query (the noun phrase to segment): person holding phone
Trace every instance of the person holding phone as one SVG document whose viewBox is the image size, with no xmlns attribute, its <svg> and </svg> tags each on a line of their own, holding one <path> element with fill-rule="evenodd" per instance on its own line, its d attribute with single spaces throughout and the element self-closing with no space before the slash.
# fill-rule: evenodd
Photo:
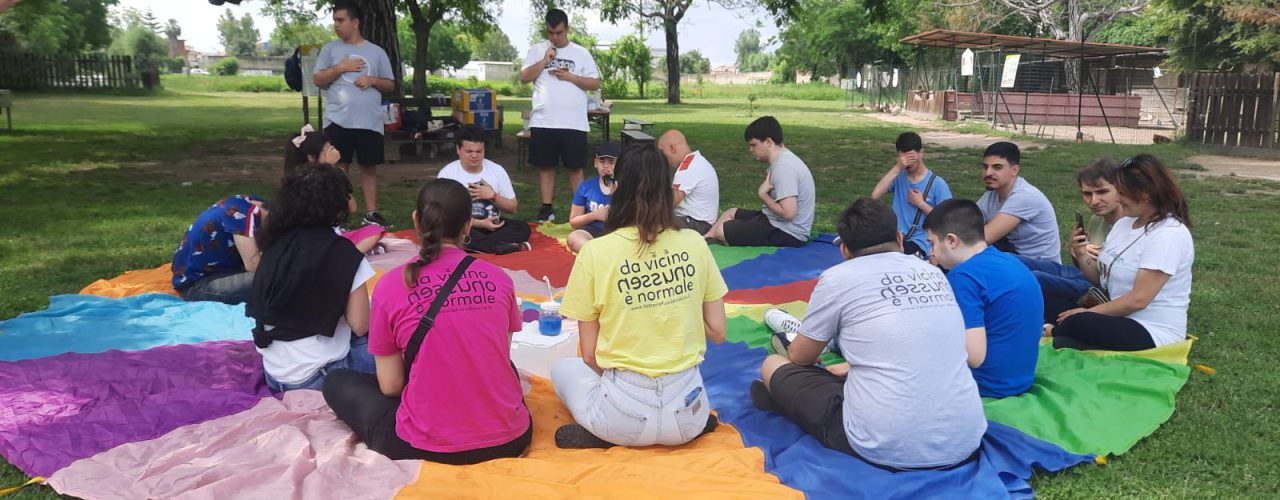
<svg viewBox="0 0 1280 500">
<path fill-rule="evenodd" d="M 534 83 L 529 125 L 531 134 L 528 162 L 539 169 L 540 191 L 542 206 L 537 217 L 538 222 L 555 222 L 553 199 L 557 166 L 562 165 L 567 170 L 572 190 L 576 191 L 583 180 L 583 170 L 587 165 L 589 123 L 587 118 L 588 108 L 587 92 L 600 89 L 599 69 L 589 51 L 569 40 L 568 15 L 560 9 L 550 9 L 545 16 L 547 41 L 533 44 L 525 58 L 519 76 L 521 83 Z"/>
<path fill-rule="evenodd" d="M 467 251 L 498 254 L 505 254 L 532 248 L 528 241 L 531 235 L 530 226 L 526 222 L 502 217 L 502 214 L 515 214 L 518 204 L 511 180 L 503 167 L 485 157 L 485 132 L 473 125 L 463 127 L 455 136 L 455 147 L 459 159 L 448 164 L 439 171 L 437 178 L 455 180 L 467 188 L 472 199 L 472 224 L 464 245 Z"/>
<path fill-rule="evenodd" d="M 1081 212 L 1076 211 L 1072 232 L 1080 231 L 1086 236 L 1085 261 L 1073 257 L 1074 263 L 1067 265 L 1015 255 L 1035 276 L 1042 290 L 1044 305 L 1044 323 L 1054 323 L 1062 312 L 1074 308 L 1092 285 L 1082 270 L 1087 267 L 1096 267 L 1096 259 L 1111 228 L 1122 215 L 1121 204 L 1116 186 L 1118 169 L 1114 160 L 1104 157 L 1093 160 L 1078 170 L 1077 179 L 1083 199 L 1091 214 L 1087 221 Z"/>
<path fill-rule="evenodd" d="M 603 143 L 597 150 L 594 161 L 598 176 L 584 181 L 576 191 L 571 208 L 569 223 L 575 230 L 568 235 L 566 242 L 570 251 L 576 253 L 589 241 L 605 234 L 605 221 L 608 216 L 611 198 L 614 188 L 614 170 L 620 148 L 614 143 Z"/>
</svg>

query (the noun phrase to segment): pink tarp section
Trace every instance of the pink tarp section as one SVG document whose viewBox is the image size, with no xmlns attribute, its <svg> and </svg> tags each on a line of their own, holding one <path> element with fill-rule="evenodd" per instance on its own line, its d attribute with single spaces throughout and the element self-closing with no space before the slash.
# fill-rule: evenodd
<svg viewBox="0 0 1280 500">
<path fill-rule="evenodd" d="M 358 443 L 352 431 L 333 414 L 318 391 L 303 390 L 286 393 L 282 402 L 269 397 L 245 412 L 179 428 L 156 439 L 123 445 L 76 462 L 52 475 L 48 483 L 61 493 L 88 498 L 154 498 L 209 499 L 243 498 L 391 498 L 400 488 L 416 480 L 422 464 L 417 461 L 393 461 Z"/>
<path fill-rule="evenodd" d="M 254 406 L 271 394 L 265 385 L 261 359 L 250 341 L 222 341 L 188 345 L 168 346 L 133 352 L 111 351 L 93 354 L 65 354 L 44 358 L 0 363 L 0 455 L 29 475 L 48 475 L 74 461 L 126 443 L 154 438 L 181 426 L 237 413 Z"/>
</svg>

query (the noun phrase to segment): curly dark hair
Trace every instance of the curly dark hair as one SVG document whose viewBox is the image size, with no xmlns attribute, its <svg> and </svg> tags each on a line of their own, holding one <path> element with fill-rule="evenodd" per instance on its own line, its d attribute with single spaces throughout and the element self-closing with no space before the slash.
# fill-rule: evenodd
<svg viewBox="0 0 1280 500">
<path fill-rule="evenodd" d="M 255 237 L 259 247 L 265 250 L 286 234 L 303 227 L 334 227 L 345 223 L 349 216 L 349 199 L 352 193 L 352 187 L 345 173 L 332 165 L 321 163 L 309 163 L 297 169 L 296 173 L 283 180 L 274 198 L 267 203 L 267 214 L 263 230 Z"/>
</svg>

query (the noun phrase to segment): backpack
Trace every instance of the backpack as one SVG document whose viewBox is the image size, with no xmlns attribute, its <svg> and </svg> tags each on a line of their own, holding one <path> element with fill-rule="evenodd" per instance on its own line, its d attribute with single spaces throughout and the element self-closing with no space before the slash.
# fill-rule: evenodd
<svg viewBox="0 0 1280 500">
<path fill-rule="evenodd" d="M 292 56 L 286 59 L 284 69 L 284 76 L 287 86 L 295 91 L 302 91 L 303 87 L 303 79 L 301 64 L 301 55 L 300 48 L 296 48 Z"/>
</svg>

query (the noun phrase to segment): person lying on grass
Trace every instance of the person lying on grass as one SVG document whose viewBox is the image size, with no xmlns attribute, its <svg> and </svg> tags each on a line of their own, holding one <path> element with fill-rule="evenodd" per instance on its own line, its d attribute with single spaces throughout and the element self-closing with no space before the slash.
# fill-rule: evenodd
<svg viewBox="0 0 1280 500">
<path fill-rule="evenodd" d="M 629 147 L 618 160 L 614 192 L 603 235 L 584 244 L 574 263 L 560 310 L 565 317 L 578 320 L 582 357 L 564 358 L 555 364 L 550 375 L 556 392 L 577 423 L 557 428 L 555 439 L 560 448 L 600 448 L 614 446 L 683 445 L 719 425 L 711 409 L 699 367 L 705 355 L 707 339 L 720 344 L 726 337 L 726 320 L 723 299 L 728 290 L 708 246 L 696 231 L 680 228 L 674 217 L 670 170 L 660 152 L 651 143 Z"/>
<path fill-rule="evenodd" d="M 330 374 L 324 385 L 325 401 L 368 447 L 392 459 L 417 459 L 458 465 L 523 455 L 531 442 L 533 427 L 516 370 L 510 359 L 512 333 L 523 327 L 512 280 L 501 268 L 467 255 L 464 241 L 473 224 L 471 195 L 463 185 L 451 179 L 432 179 L 420 190 L 412 219 L 422 244 L 418 259 L 390 271 L 373 292 L 369 348 L 376 361 L 376 376 L 344 369 Z"/>
<path fill-rule="evenodd" d="M 749 393 L 753 403 L 762 410 L 782 413 L 825 446 L 859 458 L 875 466 L 890 470 L 949 469 L 975 459 L 987 425 L 977 387 L 966 363 L 964 320 L 941 270 L 916 257 L 902 254 L 902 236 L 891 208 L 869 198 L 858 198 L 843 212 L 836 226 L 842 238 L 841 253 L 847 260 L 822 272 L 794 340 L 781 352 L 766 357 L 761 368 L 762 379 L 752 382 Z M 836 338 L 847 363 L 825 369 L 815 365 L 825 346 Z"/>
<path fill-rule="evenodd" d="M 283 181 L 275 197 L 268 206 L 271 213 L 257 239 L 262 249 L 258 272 L 254 273 L 251 293 L 246 305 L 246 314 L 257 321 L 252 335 L 258 351 L 262 356 L 267 385 L 274 390 L 320 389 L 328 373 L 343 367 L 372 373 L 373 361 L 367 350 L 369 303 L 366 283 L 374 274 L 373 268 L 351 241 L 336 234 L 333 228 L 345 222 L 355 208 L 351 185 L 345 173 L 328 163 L 305 164 Z"/>
</svg>

